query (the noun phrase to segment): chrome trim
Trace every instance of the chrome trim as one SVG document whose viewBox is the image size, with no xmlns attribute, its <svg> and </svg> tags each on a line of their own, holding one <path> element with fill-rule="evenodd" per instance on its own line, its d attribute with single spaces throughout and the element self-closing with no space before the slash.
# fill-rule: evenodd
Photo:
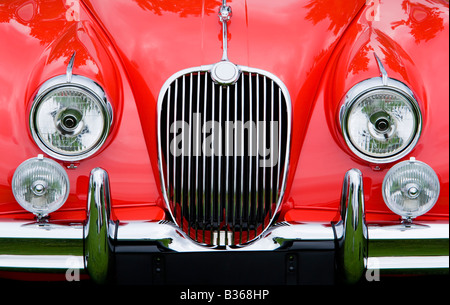
<svg viewBox="0 0 450 305">
<path fill-rule="evenodd" d="M 182 121 L 185 122 L 185 106 L 184 108 L 185 102 L 185 96 L 183 93 L 182 97 L 182 101 L 181 105 L 183 105 L 182 114 Z M 183 190 L 184 192 L 183 184 L 184 186 L 183 182 L 184 174 L 182 174 L 181 177 L 181 198 L 184 198 L 184 195 Z M 182 78 L 182 91 L 184 92 L 186 91 L 185 82 L 186 75 L 183 75 Z M 183 204 L 181 204 L 181 215 L 185 214 L 184 213 Z M 181 163 L 181 168 L 184 168 L 184 158 L 182 158 Z M 183 227 L 183 217 L 181 217 L 181 219 L 180 226 Z M 184 133 L 185 131 L 183 127 L 182 132 L 182 137 L 184 140 Z M 213 101 L 213 108 L 215 103 Z M 185 145 L 185 143 L 182 144 Z M 184 145 L 183 148 L 184 150 Z"/>
<path fill-rule="evenodd" d="M 98 283 L 103 283 L 107 282 L 110 275 L 113 258 L 113 243 L 115 228 L 115 223 L 110 219 L 111 213 L 111 206 L 108 174 L 102 168 L 96 168 L 91 171 L 87 204 L 87 221 L 84 227 L 84 235 L 85 267 L 93 280 Z"/>
<path fill-rule="evenodd" d="M 43 83 L 35 97 L 29 114 L 29 126 L 33 139 L 40 149 L 50 156 L 63 161 L 78 161 L 89 157 L 96 153 L 102 146 L 108 137 L 113 120 L 113 111 L 112 106 L 101 86 L 92 80 L 86 77 L 78 75 L 71 75 L 72 70 L 71 66 L 75 57 L 75 53 L 74 53 L 68 65 L 66 75 L 59 75 L 50 79 Z M 72 87 L 84 90 L 88 94 L 98 101 L 101 107 L 105 120 L 105 124 L 101 139 L 94 147 L 84 153 L 82 153 L 75 155 L 65 155 L 54 151 L 42 142 L 35 126 L 35 113 L 43 98 L 52 91 L 64 87 Z"/>
<path fill-rule="evenodd" d="M 230 163 L 229 159 L 227 159 L 226 166 L 226 176 L 228 177 L 230 174 Z M 229 211 L 229 207 L 228 205 L 229 203 L 227 199 L 225 202 L 225 212 L 228 216 Z M 233 187 L 231 186 L 229 186 L 229 182 L 227 178 L 225 188 L 225 192 L 229 193 L 229 188 Z M 230 121 L 230 109 L 228 106 L 227 111 L 227 121 Z M 227 135 L 227 142 L 228 144 L 230 134 L 228 132 Z M 228 225 L 228 220 L 226 217 L 225 224 L 227 227 Z M 225 235 L 225 238 L 228 239 L 228 235 Z M 228 244 L 228 243 L 227 239 L 225 243 Z M 228 93 L 229 96 L 229 91 L 227 91 Z M 237 95 L 237 92 L 234 94 Z M 235 95 L 235 100 L 236 98 L 237 97 Z"/>
<path fill-rule="evenodd" d="M 371 269 L 374 270 L 378 269 L 385 274 L 390 273 L 407 273 L 410 269 L 410 271 L 415 270 L 415 273 L 420 273 L 421 270 L 427 270 L 425 271 L 440 269 L 448 274 L 449 264 L 449 256 L 399 256 L 395 257 L 369 257 L 368 260 L 367 269 Z"/>
<path fill-rule="evenodd" d="M 365 265 L 368 254 L 368 233 L 365 218 L 363 181 L 361 172 L 357 169 L 351 169 L 345 174 L 341 196 L 341 220 L 335 225 L 336 235 L 338 242 L 337 264 L 339 273 L 345 283 L 355 283 L 359 281 L 365 270 Z"/>
<path fill-rule="evenodd" d="M 36 272 L 47 271 L 60 273 L 68 269 L 84 269 L 83 262 L 83 226 L 80 224 L 57 224 L 42 222 L 31 222 L 11 220 L 10 221 L 0 220 L 0 270 L 5 271 Z"/>
<path fill-rule="evenodd" d="M 110 220 L 111 207 L 108 174 L 100 168 L 95 168 L 91 173 L 89 188 L 87 221 L 85 225 L 78 223 L 57 223 L 9 220 L 0 219 L 0 271 L 36 272 L 65 272 L 69 269 L 78 269 L 83 272 L 83 255 L 92 280 L 102 282 L 107 280 L 112 270 L 111 262 L 115 244 L 125 242 L 154 243 L 160 246 L 160 251 L 188 252 L 239 251 L 275 251 L 287 248 L 294 242 L 335 241 L 338 250 L 337 261 L 339 269 L 350 283 L 357 280 L 363 265 L 360 260 L 367 261 L 367 269 L 378 269 L 383 273 L 414 274 L 448 274 L 449 240 L 449 221 L 417 221 L 412 224 L 404 224 L 393 222 L 369 224 L 365 230 L 362 176 L 359 170 L 353 169 L 346 174 L 343 185 L 341 205 L 341 219 L 337 224 L 321 223 L 276 223 L 271 226 L 257 239 L 247 245 L 237 246 L 216 246 L 206 247 L 192 240 L 178 227 L 169 221 L 151 222 L 139 221 L 115 223 Z M 366 239 L 370 235 L 368 256 L 366 260 Z"/>
<path fill-rule="evenodd" d="M 226 5 L 226 0 L 223 0 L 223 4 L 222 5 L 219 9 L 219 14 L 218 12 L 219 19 L 222 24 L 223 30 L 222 40 L 223 44 L 223 52 L 222 61 L 228 61 L 228 56 L 227 52 L 228 46 L 227 48 L 228 34 L 227 36 L 228 28 L 227 24 L 230 19 L 231 19 L 232 15 L 232 11 L 231 7 Z"/>
<path fill-rule="evenodd" d="M 64 271 L 71 269 L 81 270 L 84 269 L 83 256 L 55 255 L 0 255 L 0 270 L 24 272 L 24 271 L 37 272 L 42 269 L 48 272 L 53 271 L 55 272 L 59 270 Z"/>
<path fill-rule="evenodd" d="M 334 232 L 332 226 L 328 224 L 313 223 L 309 224 L 294 224 L 284 223 L 284 225 L 272 226 L 268 229 L 256 240 L 245 246 L 235 246 L 225 245 L 205 246 L 194 241 L 189 237 L 177 226 L 170 222 L 156 222 L 134 221 L 119 224 L 117 235 L 117 242 L 153 242 L 158 244 L 165 249 L 177 252 L 205 252 L 228 251 L 272 251 L 282 248 L 292 241 L 334 241 Z"/>
<path fill-rule="evenodd" d="M 412 224 L 395 222 L 380 224 L 370 224 L 368 227 L 370 239 L 369 240 L 369 252 L 368 269 L 380 269 L 382 273 L 388 273 L 419 274 L 425 271 L 430 274 L 442 273 L 443 272 L 448 274 L 449 250 L 449 223 L 439 222 L 425 222 L 417 221 Z"/>
<path fill-rule="evenodd" d="M 4 241 L 9 240 L 25 240 L 31 238 L 46 240 L 54 240 L 56 243 L 58 240 L 65 241 L 72 241 L 76 242 L 82 240 L 83 236 L 83 226 L 77 223 L 71 224 L 59 224 L 47 222 L 22 221 L 14 220 L 4 221 L 6 220 L 0 220 L 0 240 Z M 0 252 L 0 254 L 5 254 L 5 252 Z"/>
<path fill-rule="evenodd" d="M 381 61 L 375 52 L 374 51 L 374 55 L 378 64 L 379 69 L 380 71 L 380 75 L 382 79 L 382 82 L 384 86 L 388 86 L 388 85 L 389 78 L 387 72 L 384 67 Z"/>
<path fill-rule="evenodd" d="M 211 77 L 215 83 L 225 86 L 231 85 L 236 83 L 239 79 L 242 72 L 235 64 L 227 60 L 221 61 L 213 65 L 210 71 Z"/>
<path fill-rule="evenodd" d="M 253 91 L 252 80 L 252 73 L 249 73 L 249 85 L 248 83 L 250 95 L 249 96 L 249 100 L 253 102 L 253 94 L 252 89 Z M 250 103 L 249 106 L 250 121 L 253 121 L 253 103 Z M 253 171 L 253 166 L 252 162 L 249 162 L 249 172 L 252 173 Z M 254 134 L 250 133 L 249 140 L 250 143 L 253 143 L 253 135 Z M 252 185 L 253 179 L 249 179 L 249 189 L 252 190 Z M 253 154 L 253 145 L 250 145 L 250 156 L 254 155 Z M 251 202 L 253 201 L 252 194 L 252 192 L 250 192 L 248 200 Z M 247 212 L 249 216 L 251 213 L 251 207 L 249 204 L 249 208 Z M 279 199 L 279 198 L 277 192 L 276 201 L 277 203 Z M 280 111 L 279 113 L 281 113 L 281 103 L 279 103 Z M 277 189 L 279 189 L 279 184 L 276 185 Z M 250 230 L 248 230 L 247 234 L 250 234 Z M 257 235 L 257 231 L 255 229 L 255 235 Z M 281 172 L 278 172 L 278 178 Z M 258 183 L 255 183 L 255 188 L 257 184 Z M 256 197 L 258 193 L 259 192 L 256 192 Z M 260 136 L 255 137 L 258 139 L 259 137 Z M 281 139 L 281 136 L 279 136 L 279 139 Z M 281 128 L 278 129 L 281 131 Z M 256 177 L 258 176 L 256 173 Z M 277 155 L 280 156 L 281 154 Z M 259 128 L 258 125 L 257 128 Z M 258 102 L 257 105 L 259 104 Z M 243 110 L 244 112 L 244 107 Z M 281 122 L 280 125 L 281 127 Z"/>
<path fill-rule="evenodd" d="M 66 70 L 66 79 L 67 83 L 70 83 L 72 78 L 72 74 L 74 62 L 76 54 L 76 52 L 74 52 L 70 60 Z"/>
<path fill-rule="evenodd" d="M 384 75 L 382 71 L 382 77 L 367 79 L 353 86 L 347 93 L 340 109 L 339 120 L 341 131 L 347 145 L 354 154 L 360 158 L 369 162 L 382 164 L 385 163 L 390 163 L 400 159 L 407 155 L 416 145 L 420 137 L 422 129 L 422 114 L 418 103 L 412 90 L 403 83 L 395 79 L 388 78 L 388 81 L 383 79 L 387 74 Z M 352 143 L 349 138 L 346 124 L 349 111 L 356 101 L 365 94 L 380 89 L 391 90 L 405 97 L 411 104 L 414 110 L 414 114 L 417 121 L 416 134 L 407 147 L 406 147 L 401 151 L 389 157 L 372 157 L 358 150 Z M 380 65 L 380 71 L 382 69 Z"/>
<path fill-rule="evenodd" d="M 368 226 L 371 242 L 383 240 L 384 241 L 407 240 L 421 240 L 425 239 L 434 240 L 449 240 L 449 223 L 431 222 L 426 222 L 418 221 L 412 224 L 403 224 L 399 222 L 393 222 L 382 224 L 369 224 Z"/>
<path fill-rule="evenodd" d="M 158 162 L 162 192 L 166 206 L 171 218 L 176 225 L 183 226 L 177 223 L 175 213 L 170 206 L 170 202 L 167 196 L 168 192 L 168 186 L 166 186 L 164 168 L 162 163 L 163 159 L 161 132 L 161 120 L 162 106 L 165 95 L 173 83 L 179 87 L 178 78 L 195 73 L 209 73 L 214 65 L 201 66 L 185 69 L 178 72 L 173 75 L 166 81 L 162 87 L 158 97 L 157 116 L 158 114 L 157 129 L 158 151 Z M 281 183 L 279 196 L 277 198 L 277 203 L 269 222 L 272 223 L 278 211 L 279 211 L 286 186 L 286 180 L 289 167 L 290 145 L 292 122 L 291 117 L 291 101 L 288 89 L 278 77 L 271 73 L 260 69 L 243 66 L 237 66 L 239 70 L 245 73 L 260 75 L 271 80 L 277 84 L 279 88 L 279 96 L 283 95 L 286 103 L 287 121 L 287 125 L 286 136 L 287 140 L 285 160 L 283 171 L 283 176 L 277 183 Z M 205 89 L 204 110 L 211 104 L 213 108 L 215 104 L 214 100 L 208 103 L 206 96 L 207 85 L 205 84 Z M 167 144 L 164 148 L 167 151 L 171 150 Z M 262 234 L 270 226 L 268 226 L 259 234 Z M 259 87 L 259 80 L 258 77 L 256 86 Z M 203 192 L 205 189 L 205 184 L 203 179 Z M 172 162 L 176 163 L 175 155 Z M 259 129 L 259 124 L 256 124 L 256 128 Z M 230 172 L 227 166 L 225 171 Z M 256 168 L 259 168 L 259 164 L 256 164 Z M 208 82 L 205 77 L 205 83 Z M 226 115 L 229 116 L 229 110 Z M 233 187 L 237 189 L 238 185 Z M 256 94 L 259 95 L 258 89 Z M 264 95 L 262 98 L 267 99 Z M 259 107 L 259 102 L 256 106 Z M 205 158 L 204 153 L 202 158 Z M 202 176 L 205 177 L 205 172 Z M 281 134 L 281 127 L 279 131 Z M 175 89 L 176 92 L 180 91 Z M 172 174 L 175 176 L 175 172 Z M 257 119 L 259 121 L 259 116 Z"/>
<path fill-rule="evenodd" d="M 238 66 L 228 60 L 228 22 L 232 16 L 232 8 L 226 4 L 226 0 L 223 0 L 218 13 L 219 19 L 222 24 L 222 34 L 223 54 L 221 59 L 218 63 L 214 64 L 210 70 L 211 77 L 215 83 L 220 85 L 227 86 L 236 83 L 241 75 L 241 71 Z"/>
</svg>

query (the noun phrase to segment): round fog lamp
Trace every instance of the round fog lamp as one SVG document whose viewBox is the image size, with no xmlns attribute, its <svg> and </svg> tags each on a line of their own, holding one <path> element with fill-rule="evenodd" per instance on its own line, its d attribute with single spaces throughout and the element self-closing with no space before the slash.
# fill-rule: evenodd
<svg viewBox="0 0 450 305">
<path fill-rule="evenodd" d="M 411 160 L 401 162 L 392 167 L 387 173 L 384 179 L 382 188 L 384 201 L 391 211 L 405 218 L 413 218 L 424 214 L 430 210 L 435 204 L 438 198 L 440 190 L 440 184 L 437 175 L 431 167 L 424 163 L 411 158 Z"/>
<path fill-rule="evenodd" d="M 43 217 L 60 208 L 67 199 L 70 189 L 68 176 L 63 167 L 51 159 L 44 158 L 41 154 L 38 157 L 27 160 L 20 165 L 15 171 L 12 182 L 12 188 L 14 196 L 17 201 L 23 208 L 39 217 Z"/>
</svg>

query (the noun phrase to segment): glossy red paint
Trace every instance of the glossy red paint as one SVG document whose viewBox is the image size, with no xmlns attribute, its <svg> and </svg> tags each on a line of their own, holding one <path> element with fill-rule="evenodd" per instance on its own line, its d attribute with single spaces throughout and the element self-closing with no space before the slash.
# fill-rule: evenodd
<svg viewBox="0 0 450 305">
<path fill-rule="evenodd" d="M 41 84 L 48 79 L 57 75 L 64 74 L 69 58 L 73 52 L 77 51 L 73 73 L 89 77 L 101 85 L 107 93 L 114 109 L 114 120 L 111 134 L 105 146 L 98 155 L 78 163 L 76 169 L 67 171 L 71 182 L 71 190 L 68 200 L 61 210 L 52 215 L 53 219 L 85 220 L 86 201 L 90 171 L 96 167 L 106 168 L 112 175 L 111 186 L 115 207 L 142 205 L 146 207 L 156 205 L 159 200 L 159 193 L 151 167 L 131 88 L 127 81 L 127 77 L 114 50 L 113 46 L 95 21 L 80 7 L 79 21 L 74 20 L 70 21 L 66 18 L 66 11 L 71 8 L 65 6 L 63 1 L 38 2 L 34 1 L 8 1 L 0 3 L 0 29 L 2 41 L 9 41 L 1 44 L 0 54 L 5 60 L 0 67 L 1 111 L 0 119 L 2 126 L 0 133 L 1 154 L 4 162 L 0 165 L 2 173 L 0 180 L 0 217 L 11 218 L 33 218 L 30 214 L 22 209 L 15 201 L 10 188 L 13 173 L 16 167 L 26 159 L 36 156 L 41 152 L 31 138 L 28 126 L 28 112 L 35 94 Z M 29 3 L 33 4 L 34 13 L 29 15 L 34 17 L 26 21 L 18 15 L 24 5 L 30 10 Z M 157 213 L 147 212 L 143 215 L 153 215 L 157 217 L 164 217 Z M 121 209 L 117 209 L 116 215 L 120 215 Z"/>
<path fill-rule="evenodd" d="M 379 10 L 380 21 L 370 21 L 368 8 L 365 8 L 348 28 L 334 51 L 323 76 L 321 86 L 318 91 L 316 109 L 313 111 L 297 167 L 298 172 L 292 184 L 294 194 L 299 194 L 299 200 L 293 200 L 295 207 L 307 210 L 319 206 L 328 209 L 338 206 L 339 182 L 341 173 L 352 167 L 358 168 L 363 172 L 364 181 L 366 216 L 373 221 L 399 218 L 385 206 L 381 192 L 381 187 L 384 176 L 392 164 L 380 165 L 370 164 L 355 157 L 348 149 L 341 135 L 338 115 L 343 98 L 348 90 L 358 82 L 379 75 L 379 70 L 373 54 L 374 51 L 382 60 L 389 76 L 405 83 L 415 92 L 421 107 L 424 122 L 421 137 L 415 148 L 405 159 L 412 157 L 427 163 L 437 172 L 441 183 L 441 193 L 437 204 L 424 218 L 447 218 L 449 208 L 448 185 L 448 157 L 449 89 L 447 81 L 449 70 L 448 55 L 448 3 L 434 2 L 403 1 L 399 4 L 395 1 L 381 2 Z M 417 21 L 418 10 L 423 18 Z"/>
<path fill-rule="evenodd" d="M 270 1 L 258 1 L 258 3 L 249 3 L 245 1 L 232 1 L 233 17 L 229 26 L 229 59 L 238 64 L 254 67 L 268 71 L 280 77 L 290 91 L 294 115 L 292 141 L 291 164 L 288 186 L 293 179 L 295 172 L 295 165 L 300 154 L 302 144 L 316 92 L 321 76 L 334 49 L 349 23 L 364 5 L 364 1 L 339 1 L 332 6 L 325 2 L 316 2 L 288 1 L 275 5 Z M 160 88 L 171 75 L 183 69 L 203 65 L 213 64 L 221 59 L 221 26 L 217 17 L 217 7 L 221 6 L 221 1 L 207 1 L 178 5 L 180 1 L 167 1 L 156 4 L 151 1 L 118 1 L 110 4 L 100 1 L 86 1 L 87 5 L 97 20 L 101 20 L 109 36 L 116 46 L 128 73 L 132 84 L 136 84 L 134 90 L 144 130 L 152 130 L 156 124 L 156 104 Z M 156 138 L 154 133 L 146 133 L 146 140 L 155 175 L 158 175 L 157 164 Z M 125 22 L 119 22 L 113 17 L 122 14 L 136 16 Z M 345 171 L 341 171 L 337 184 L 341 184 Z M 299 193 L 285 201 L 298 201 Z M 174 33 L 184 33 L 171 39 L 166 38 Z M 314 39 L 310 39 L 313 32 L 317 34 Z"/>
<path fill-rule="evenodd" d="M 381 184 L 386 172 L 393 164 L 378 166 L 360 160 L 349 151 L 340 133 L 338 114 L 344 94 L 359 81 L 380 75 L 372 52 L 381 58 L 390 77 L 398 79 L 413 89 L 418 98 L 424 117 L 423 131 L 417 146 L 405 159 L 413 156 L 434 168 L 441 182 L 441 195 L 437 204 L 426 217 L 433 219 L 448 219 L 449 188 L 448 149 L 449 96 L 448 79 L 448 38 L 449 32 L 448 3 L 441 1 L 380 1 L 379 21 L 372 21 L 371 8 L 365 1 L 288 0 L 283 2 L 234 0 L 229 2 L 233 9 L 233 17 L 229 25 L 229 59 L 235 63 L 265 70 L 277 75 L 286 85 L 291 96 L 293 118 L 292 145 L 288 182 L 280 217 L 290 221 L 329 221 L 336 219 L 344 173 L 351 168 L 359 168 L 364 175 L 366 214 L 370 221 L 399 219 L 384 204 L 381 194 Z M 94 167 L 102 167 L 109 173 L 115 218 L 122 221 L 166 218 L 159 180 L 156 131 L 156 108 L 159 91 L 169 77 L 182 69 L 215 63 L 221 59 L 221 26 L 216 15 L 221 0 L 185 1 L 118 0 L 114 1 L 88 0 L 81 2 L 78 10 L 61 0 L 47 1 L 24 0 L 0 2 L 0 127 L 0 218 L 34 218 L 15 202 L 10 186 L 14 170 L 21 162 L 42 153 L 31 138 L 28 126 L 28 112 L 38 87 L 49 78 L 65 73 L 66 66 L 73 52 L 77 51 L 74 73 L 90 77 L 105 89 L 114 107 L 114 123 L 106 145 L 94 156 L 78 163 L 76 169 L 68 170 L 71 184 L 70 197 L 61 210 L 52 214 L 52 219 L 84 221 L 89 174 Z"/>
</svg>

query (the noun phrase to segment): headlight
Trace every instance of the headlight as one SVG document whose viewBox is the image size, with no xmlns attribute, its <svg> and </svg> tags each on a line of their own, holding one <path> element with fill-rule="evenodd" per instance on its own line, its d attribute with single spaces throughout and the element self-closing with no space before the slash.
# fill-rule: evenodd
<svg viewBox="0 0 450 305">
<path fill-rule="evenodd" d="M 15 199 L 23 208 L 33 213 L 39 217 L 45 216 L 61 207 L 65 202 L 68 196 L 70 187 L 68 176 L 63 167 L 54 161 L 46 158 L 41 155 L 36 158 L 29 159 L 22 163 L 15 171 L 12 182 L 12 188 Z"/>
<path fill-rule="evenodd" d="M 384 179 L 382 188 L 383 192 L 383 197 L 387 206 L 395 213 L 405 218 L 413 218 L 424 214 L 430 210 L 435 204 L 439 196 L 440 188 L 440 184 L 437 176 L 431 167 L 424 163 L 413 159 L 401 162 L 392 167 L 387 173 Z"/>
<path fill-rule="evenodd" d="M 422 122 L 420 110 L 412 92 L 403 83 L 389 78 L 389 86 L 382 84 L 381 79 L 375 78 L 364 81 L 358 84 L 350 90 L 346 97 L 346 101 L 341 110 L 341 128 L 347 144 L 356 155 L 365 160 L 376 163 L 385 163 L 397 160 L 409 153 L 418 141 L 420 134 Z"/>
<path fill-rule="evenodd" d="M 89 79 L 79 76 L 73 75 L 70 83 L 62 76 L 50 80 L 42 86 L 34 101 L 30 115 L 30 126 L 33 137 L 40 148 L 50 155 L 60 160 L 71 161 L 80 160 L 90 156 L 98 150 L 106 140 L 112 120 L 112 113 L 103 91 L 99 86 Z"/>
</svg>

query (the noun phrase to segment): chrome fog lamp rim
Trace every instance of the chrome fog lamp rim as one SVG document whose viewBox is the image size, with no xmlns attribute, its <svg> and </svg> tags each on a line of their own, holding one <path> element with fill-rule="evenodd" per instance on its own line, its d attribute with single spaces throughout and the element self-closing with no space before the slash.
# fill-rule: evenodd
<svg viewBox="0 0 450 305">
<path fill-rule="evenodd" d="M 389 78 L 388 84 L 383 83 L 383 78 L 377 77 L 362 81 L 351 88 L 346 95 L 339 114 L 340 127 L 345 141 L 350 150 L 358 157 L 368 162 L 381 164 L 394 162 L 402 158 L 412 151 L 412 150 L 416 145 L 420 137 L 422 129 L 422 117 L 420 108 L 412 90 L 403 83 L 397 80 Z M 348 123 L 349 115 L 352 109 L 362 98 L 378 91 L 390 91 L 403 97 L 407 100 L 412 109 L 415 120 L 415 134 L 404 148 L 387 156 L 376 156 L 366 152 L 363 152 L 354 145 L 349 134 Z"/>
<path fill-rule="evenodd" d="M 29 119 L 29 125 L 32 137 L 41 150 L 53 158 L 64 161 L 78 161 L 89 157 L 96 153 L 103 145 L 108 137 L 113 120 L 113 109 L 103 89 L 95 82 L 89 78 L 78 75 L 72 75 L 69 83 L 66 75 L 59 75 L 45 82 L 40 88 L 34 99 L 30 112 Z M 59 152 L 46 145 L 37 131 L 36 118 L 38 108 L 47 96 L 60 89 L 70 89 L 72 88 L 82 92 L 97 102 L 101 111 L 105 123 L 100 138 L 94 146 L 83 152 L 75 153 L 65 153 Z M 55 123 L 60 131 L 64 133 L 68 133 L 75 132 L 79 127 L 75 121 L 74 126 L 64 126 L 61 122 L 71 116 L 72 121 L 77 119 L 77 112 L 71 113 L 69 108 L 67 115 L 59 115 Z"/>
<path fill-rule="evenodd" d="M 37 218 L 42 218 L 62 207 L 69 195 L 70 187 L 70 183 L 69 178 L 64 168 L 59 164 L 53 160 L 48 158 L 44 158 L 42 154 L 37 157 L 28 159 L 20 164 L 15 171 L 13 177 L 11 185 L 13 194 L 17 202 L 21 207 L 37 216 Z M 34 205 L 38 199 L 40 201 L 38 206 Z M 45 198 L 48 194 L 49 198 Z"/>
</svg>

